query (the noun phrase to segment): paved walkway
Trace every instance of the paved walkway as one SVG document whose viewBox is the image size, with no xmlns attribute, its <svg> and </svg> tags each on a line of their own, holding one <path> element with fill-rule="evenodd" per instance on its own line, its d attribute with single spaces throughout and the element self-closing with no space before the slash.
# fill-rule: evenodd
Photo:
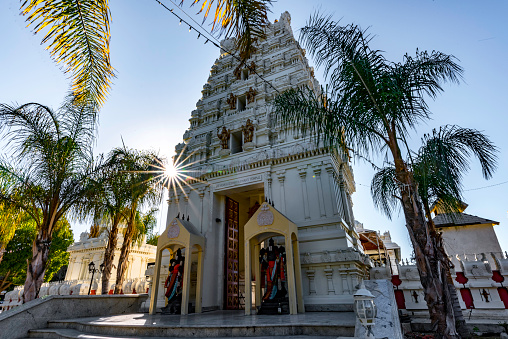
<svg viewBox="0 0 508 339">
<path fill-rule="evenodd" d="M 235 326 L 267 326 L 288 325 L 292 324 L 299 325 L 311 325 L 354 326 L 355 322 L 355 316 L 353 312 L 307 312 L 303 314 L 291 315 L 252 315 L 248 316 L 244 315 L 244 311 L 214 311 L 199 314 L 181 315 L 160 315 L 162 314 L 151 315 L 144 313 L 112 316 L 106 317 L 95 317 L 66 320 L 69 321 L 77 321 L 95 325 L 134 326 L 188 326 L 199 327 L 204 326 L 208 327 L 213 326 L 224 327 Z"/>
</svg>

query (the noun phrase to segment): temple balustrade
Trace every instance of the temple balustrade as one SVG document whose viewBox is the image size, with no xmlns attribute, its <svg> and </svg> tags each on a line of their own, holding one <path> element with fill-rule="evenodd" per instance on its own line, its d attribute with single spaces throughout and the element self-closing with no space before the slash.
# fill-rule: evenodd
<svg viewBox="0 0 508 339">
<path fill-rule="evenodd" d="M 454 266 L 451 271 L 453 282 L 456 289 L 460 305 L 465 317 L 483 319 L 508 319 L 508 253 L 489 252 L 489 253 L 466 254 L 449 257 Z M 424 293 L 417 268 L 415 264 L 406 259 L 401 261 L 398 265 L 398 275 L 392 275 L 392 282 L 394 286 L 398 307 L 406 313 L 416 316 L 427 317 L 428 313 L 427 305 L 424 298 Z M 371 278 L 374 274 L 378 278 L 391 273 L 384 267 L 373 267 L 371 271 Z"/>
</svg>

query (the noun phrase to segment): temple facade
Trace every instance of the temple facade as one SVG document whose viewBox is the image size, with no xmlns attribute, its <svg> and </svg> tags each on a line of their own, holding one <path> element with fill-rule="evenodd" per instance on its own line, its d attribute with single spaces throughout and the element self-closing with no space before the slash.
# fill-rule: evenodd
<svg viewBox="0 0 508 339">
<path fill-rule="evenodd" d="M 352 309 L 354 288 L 368 273 L 370 260 L 364 253 L 354 226 L 351 195 L 355 190 L 353 175 L 347 154 L 333 152 L 292 130 L 292 126 L 284 126 L 275 121 L 271 102 L 276 94 L 290 88 L 306 86 L 316 91 L 320 90 L 313 68 L 309 66 L 305 53 L 293 36 L 290 14 L 286 12 L 266 29 L 267 38 L 258 43 L 256 53 L 243 65 L 229 53 L 233 48 L 233 40 L 221 41 L 221 55 L 214 63 L 195 110 L 191 113 L 190 128 L 185 131 L 182 143 L 176 146 L 175 162 L 187 159 L 184 163 L 187 180 L 169 192 L 166 232 L 172 232 L 170 224 L 176 225 L 175 218 L 184 219 L 196 233 L 204 238 L 204 246 L 199 248 L 204 282 L 200 306 L 205 310 L 218 309 L 239 309 L 244 307 L 246 294 L 251 293 L 247 300 L 255 300 L 256 284 L 266 286 L 255 267 L 259 264 L 258 253 L 245 253 L 250 248 L 244 228 L 260 207 L 273 214 L 296 225 L 292 242 L 275 231 L 249 240 L 257 250 L 267 245 L 270 238 L 276 246 L 288 245 L 297 250 L 294 260 L 302 277 L 296 277 L 296 292 L 300 283 L 303 291 L 303 301 L 306 310 L 331 310 Z M 190 302 L 194 303 L 196 283 L 196 250 L 185 259 L 192 260 L 190 280 Z M 164 285 L 167 269 L 164 265 L 161 269 L 158 290 L 158 306 L 164 305 Z M 258 217 L 258 227 L 267 227 L 266 219 Z M 303 310 L 300 300 L 298 310 Z"/>
</svg>

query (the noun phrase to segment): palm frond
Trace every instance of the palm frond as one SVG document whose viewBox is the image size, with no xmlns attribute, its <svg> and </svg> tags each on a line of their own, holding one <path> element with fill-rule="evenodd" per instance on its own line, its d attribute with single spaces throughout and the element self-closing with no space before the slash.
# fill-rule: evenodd
<svg viewBox="0 0 508 339">
<path fill-rule="evenodd" d="M 114 76 L 114 70 L 110 62 L 110 50 L 109 46 L 110 36 L 110 14 L 108 0 L 25 0 L 21 7 L 23 16 L 27 16 L 28 25 L 32 25 L 34 33 L 44 32 L 42 44 L 47 44 L 47 48 L 55 62 L 64 64 L 65 72 L 71 73 L 73 81 L 72 92 L 78 101 L 87 101 L 100 107 L 104 102 Z"/>
<path fill-rule="evenodd" d="M 463 176 L 470 168 L 470 156 L 473 155 L 479 160 L 484 178 L 490 179 L 497 166 L 496 154 L 497 149 L 487 136 L 476 130 L 467 128 L 463 128 L 453 125 L 447 125 L 439 128 L 439 130 L 434 129 L 431 134 L 425 135 L 422 141 L 423 145 L 418 151 L 414 166 L 414 175 L 419 184 L 420 195 L 431 203 L 438 201 L 450 211 L 455 211 L 462 198 L 462 182 Z"/>
<path fill-rule="evenodd" d="M 395 169 L 392 165 L 392 167 L 385 167 L 379 170 L 373 177 L 371 184 L 371 194 L 375 207 L 379 209 L 382 212 L 390 219 L 394 211 L 400 206 L 399 193 L 400 187 L 397 185 Z"/>
<path fill-rule="evenodd" d="M 269 24 L 267 16 L 272 0 L 216 0 L 194 0 L 192 5 L 203 3 L 198 13 L 204 13 L 203 23 L 207 19 L 211 9 L 215 7 L 215 13 L 212 25 L 212 31 L 218 31 L 227 38 L 231 37 L 235 37 L 236 41 L 236 46 L 239 51 L 239 55 L 243 62 L 251 56 L 256 50 L 255 42 L 266 37 L 264 28 Z M 184 0 L 180 3 L 183 4 Z"/>
</svg>

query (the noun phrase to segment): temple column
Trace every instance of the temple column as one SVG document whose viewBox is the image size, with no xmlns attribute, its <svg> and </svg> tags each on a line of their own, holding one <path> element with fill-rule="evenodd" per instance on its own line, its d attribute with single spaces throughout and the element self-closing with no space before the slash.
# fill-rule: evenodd
<svg viewBox="0 0 508 339">
<path fill-rule="evenodd" d="M 273 204 L 272 187 L 272 180 L 271 175 L 270 173 L 267 179 L 268 189 L 268 196 L 269 198 L 272 202 Z"/>
<path fill-rule="evenodd" d="M 188 210 L 190 195 L 190 191 L 184 191 L 184 195 L 185 209 L 185 215 L 188 216 Z"/>
<path fill-rule="evenodd" d="M 327 172 L 329 176 L 329 182 L 330 198 L 332 198 L 332 206 L 333 215 L 337 215 L 338 213 L 337 205 L 339 201 L 337 193 L 335 189 L 336 184 L 335 183 L 334 172 L 334 168 L 333 168 L 330 163 L 325 169 Z M 336 198 L 334 200 L 333 197 L 334 197 Z"/>
<path fill-rule="evenodd" d="M 199 220 L 200 228 L 200 233 L 202 233 L 203 229 L 203 217 L 204 203 L 204 199 L 206 187 L 204 188 L 199 190 L 198 193 L 200 200 L 200 207 L 201 205 L 200 214 L 200 222 Z"/>
<path fill-rule="evenodd" d="M 326 212 L 324 202 L 324 197 L 322 188 L 321 175 L 321 162 L 318 163 L 313 165 L 312 166 L 313 172 L 315 177 L 317 181 L 318 198 L 318 202 L 320 211 L 320 216 L 326 216 Z"/>
<path fill-rule="evenodd" d="M 339 270 L 340 278 L 341 276 L 342 288 L 342 294 L 351 294 L 351 290 L 349 286 L 348 277 L 348 272 L 343 270 Z"/>
<path fill-rule="evenodd" d="M 316 293 L 314 277 L 315 279 L 315 270 L 311 269 L 307 269 L 306 272 L 307 277 L 309 281 L 309 295 L 315 295 Z"/>
<path fill-rule="evenodd" d="M 303 202 L 304 213 L 305 219 L 310 219 L 309 208 L 308 195 L 306 181 L 307 169 L 307 165 L 302 166 L 298 167 L 299 174 L 301 179 L 301 188 L 302 192 Z"/>
<path fill-rule="evenodd" d="M 328 292 L 329 296 L 331 294 L 335 294 L 335 290 L 333 284 L 333 270 L 330 266 L 326 266 L 326 267 L 324 270 L 325 275 L 327 279 Z"/>
<path fill-rule="evenodd" d="M 277 172 L 277 177 L 279 181 L 280 185 L 280 197 L 281 199 L 280 206 L 281 211 L 284 215 L 286 212 L 286 207 L 285 190 L 284 186 L 285 176 L 285 170 Z"/>
</svg>

